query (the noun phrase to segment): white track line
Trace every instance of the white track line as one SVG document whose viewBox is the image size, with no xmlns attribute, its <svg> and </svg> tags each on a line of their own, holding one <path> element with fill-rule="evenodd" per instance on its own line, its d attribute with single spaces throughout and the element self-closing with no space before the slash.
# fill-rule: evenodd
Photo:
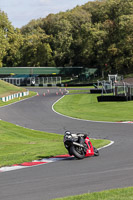
<svg viewBox="0 0 133 200">
<path fill-rule="evenodd" d="M 39 162 L 43 161 L 41 162 L 45 162 L 47 163 L 37 164 L 39 165 L 25 166 L 8 166 L 2 167 L 0 168 L 0 172 L 4 172 L 11 171 L 15 170 L 20 169 L 31 167 L 36 167 L 34 166 L 42 165 L 50 163 L 57 161 L 63 160 L 67 158 L 53 158 L 47 159 L 45 158 L 43 159 Z M 65 95 L 64 95 L 56 101 L 52 106 L 52 110 L 56 113 L 62 116 L 77 120 L 85 121 L 94 122 L 99 122 L 101 123 L 100 121 L 96 121 L 86 120 L 75 118 L 64 115 L 61 114 L 55 111 L 54 108 L 53 108 L 56 103 L 62 99 Z M 109 144 L 104 146 L 100 148 L 98 148 L 98 150 L 109 147 L 110 146 L 115 143 L 113 142 L 115 141 L 110 141 L 110 143 Z M 13 104 L 29 99 L 35 97 L 34 95 L 33 97 L 27 98 L 23 100 L 21 100 L 17 102 L 11 103 Z M 115 122 L 101 122 L 103 123 L 113 123 Z M 1 106 L 3 107 L 11 105 L 12 104 L 7 104 L 9 105 Z M 22 126 L 16 124 L 16 126 L 18 126 L 23 127 Z M 35 161 L 30 161 L 33 162 L 39 161 L 37 160 Z M 23 128 L 29 129 L 25 127 L 24 127 Z M 35 129 L 30 129 L 33 130 Z"/>
<path fill-rule="evenodd" d="M 60 161 L 68 159 L 68 157 L 55 157 L 51 158 L 44 158 L 41 160 L 35 160 L 28 163 L 40 162 L 38 163 L 40 164 L 25 166 L 20 164 L 20 165 L 13 166 L 9 166 L 1 167 L 0 169 L 0 173 L 10 171 L 21 169 L 32 167 L 34 167 L 47 164 L 52 163 L 58 161 Z M 109 144 L 104 146 L 100 148 L 98 148 L 98 150 L 111 146 L 114 142 L 115 141 L 111 141 Z"/>
<path fill-rule="evenodd" d="M 0 168 L 0 173 L 10 171 L 21 169 L 32 167 L 43 165 L 51 163 L 58 161 L 66 160 L 67 159 L 73 157 L 71 156 L 69 157 L 58 157 L 44 158 L 41 160 L 36 160 L 29 162 L 26 163 L 31 163 L 31 165 L 24 165 L 22 164 L 23 165 L 19 164 L 21 165 L 17 164 L 19 165 L 9 166 L 5 166 Z M 38 163 L 37 165 L 36 163 L 35 165 L 34 163 L 39 162 Z"/>
<path fill-rule="evenodd" d="M 65 117 L 76 120 L 85 121 L 93 122 L 106 123 L 120 123 L 118 122 L 110 122 L 98 121 L 94 121 L 81 119 L 75 118 L 65 115 L 62 114 L 56 111 L 55 112 L 54 105 L 58 102 L 63 98 L 66 96 L 64 95 L 55 102 L 54 103 L 52 106 L 53 113 L 54 111 L 55 113 L 64 117 Z M 98 148 L 98 150 L 109 147 L 110 146 L 114 144 L 114 141 L 110 141 L 110 143 L 109 144 L 104 146 L 100 148 Z M 93 137 L 92 139 L 94 139 Z M 69 91 L 68 92 L 69 94 Z"/>
<path fill-rule="evenodd" d="M 99 148 L 97 149 L 100 150 L 106 148 L 114 144 L 114 141 L 110 141 L 110 143 L 109 144 Z"/>
<path fill-rule="evenodd" d="M 88 120 L 76 118 L 65 115 L 60 113 L 56 111 L 55 112 L 54 105 L 58 102 L 63 98 L 66 96 L 64 94 L 62 97 L 57 100 L 57 101 L 53 103 L 52 108 L 53 112 L 54 112 L 59 115 L 65 117 L 72 119 L 79 120 L 80 121 L 84 121 L 96 123 L 107 123 L 105 124 L 109 123 L 113 124 L 112 123 L 114 124 L 125 123 L 131 124 L 133 123 L 125 122 L 113 122 L 99 121 Z"/>
<path fill-rule="evenodd" d="M 30 99 L 37 96 L 36 94 L 35 96 L 24 98 L 26 99 L 19 100 L 15 102 L 2 106 L 0 106 L 0 108 L 6 107 L 20 102 Z"/>
</svg>

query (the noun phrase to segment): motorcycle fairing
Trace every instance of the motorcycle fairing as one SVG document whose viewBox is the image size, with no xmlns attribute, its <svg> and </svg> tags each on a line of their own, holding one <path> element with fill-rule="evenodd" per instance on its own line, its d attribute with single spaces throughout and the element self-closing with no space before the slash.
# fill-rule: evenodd
<svg viewBox="0 0 133 200">
<path fill-rule="evenodd" d="M 86 137 L 85 140 L 85 142 L 87 146 L 88 147 L 86 152 L 85 157 L 94 156 L 94 151 L 91 141 L 90 143 L 89 137 Z"/>
</svg>

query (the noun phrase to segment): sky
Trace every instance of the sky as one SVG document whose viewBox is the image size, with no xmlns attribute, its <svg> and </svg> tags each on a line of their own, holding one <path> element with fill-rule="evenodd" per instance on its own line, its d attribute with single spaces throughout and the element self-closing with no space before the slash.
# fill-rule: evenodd
<svg viewBox="0 0 133 200">
<path fill-rule="evenodd" d="M 88 2 L 93 0 L 0 0 L 0 10 L 5 12 L 7 15 L 9 20 L 15 28 L 20 28 L 25 25 L 30 21 L 33 19 L 44 18 L 49 14 L 52 13 L 57 13 L 61 11 L 65 11 L 69 9 L 71 9 L 77 6 L 78 5 L 82 5 Z"/>
</svg>

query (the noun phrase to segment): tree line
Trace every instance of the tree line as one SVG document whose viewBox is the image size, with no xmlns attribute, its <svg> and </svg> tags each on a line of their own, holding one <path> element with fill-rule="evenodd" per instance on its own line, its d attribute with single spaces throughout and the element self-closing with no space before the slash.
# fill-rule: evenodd
<svg viewBox="0 0 133 200">
<path fill-rule="evenodd" d="M 38 67 L 45 66 L 76 66 L 95 67 L 109 72 L 122 73 L 133 72 L 133 0 L 100 0 L 98 1 L 89 2 L 82 6 L 78 6 L 71 10 L 65 12 L 61 12 L 57 14 L 51 14 L 46 17 L 31 21 L 20 29 L 13 27 L 6 14 L 0 10 L 0 67 L 7 67 L 32 66 Z"/>
</svg>

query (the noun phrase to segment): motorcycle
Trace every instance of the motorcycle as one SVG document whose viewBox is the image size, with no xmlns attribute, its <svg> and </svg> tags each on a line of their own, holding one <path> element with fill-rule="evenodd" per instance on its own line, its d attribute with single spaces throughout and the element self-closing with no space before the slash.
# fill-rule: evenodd
<svg viewBox="0 0 133 200">
<path fill-rule="evenodd" d="M 99 151 L 94 147 L 93 146 L 87 134 L 85 134 L 80 133 L 74 134 L 70 133 L 72 132 L 66 131 L 64 137 L 64 145 L 67 150 L 68 150 L 69 154 L 70 155 L 72 156 L 73 154 L 76 158 L 81 159 L 82 159 L 86 157 L 93 156 L 99 156 Z"/>
</svg>

